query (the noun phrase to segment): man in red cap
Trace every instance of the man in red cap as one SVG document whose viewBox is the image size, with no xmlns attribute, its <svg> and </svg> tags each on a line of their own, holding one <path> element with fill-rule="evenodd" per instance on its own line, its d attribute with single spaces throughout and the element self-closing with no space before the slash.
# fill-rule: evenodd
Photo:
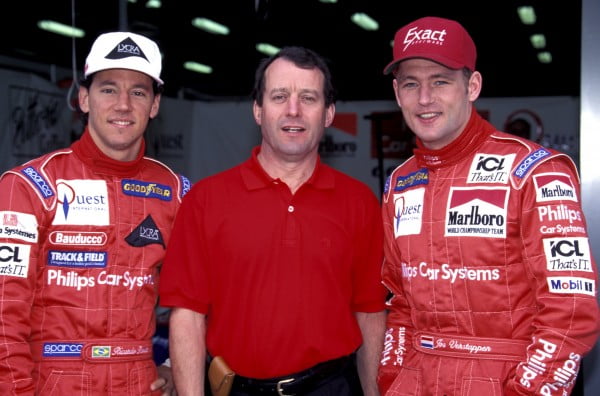
<svg viewBox="0 0 600 396">
<path fill-rule="evenodd" d="M 388 179 L 382 200 L 385 240 L 385 257 L 383 281 L 393 295 L 388 303 L 387 327 L 378 380 L 382 395 L 565 395 L 571 392 L 584 355 L 593 347 L 598 335 L 598 306 L 596 298 L 597 268 L 590 249 L 580 195 L 580 183 L 575 165 L 568 156 L 525 139 L 499 131 L 479 116 L 474 106 L 482 88 L 482 75 L 475 69 L 476 49 L 472 38 L 458 22 L 442 18 L 424 17 L 402 27 L 395 36 L 392 62 L 385 67 L 384 73 L 393 75 L 393 89 L 405 121 L 417 137 L 417 146 L 412 157 L 395 169 Z"/>
</svg>

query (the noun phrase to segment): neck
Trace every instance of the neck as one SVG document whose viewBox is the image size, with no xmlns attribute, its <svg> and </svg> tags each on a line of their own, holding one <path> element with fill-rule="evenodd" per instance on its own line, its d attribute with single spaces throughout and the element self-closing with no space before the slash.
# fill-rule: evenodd
<svg viewBox="0 0 600 396">
<path fill-rule="evenodd" d="M 301 185 L 305 183 L 312 175 L 316 165 L 317 159 L 317 152 L 312 153 L 296 160 L 285 159 L 271 153 L 267 150 L 263 146 L 257 156 L 259 163 L 267 174 L 274 179 L 279 179 L 285 183 L 290 189 L 292 193 L 295 193 Z"/>
</svg>

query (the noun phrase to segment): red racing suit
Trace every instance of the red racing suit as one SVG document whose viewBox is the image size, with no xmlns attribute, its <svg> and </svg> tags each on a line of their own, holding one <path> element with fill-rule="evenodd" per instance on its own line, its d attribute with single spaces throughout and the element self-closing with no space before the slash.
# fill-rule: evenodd
<svg viewBox="0 0 600 396">
<path fill-rule="evenodd" d="M 150 395 L 150 385 L 158 376 L 153 360 L 151 339 L 155 328 L 154 308 L 157 302 L 158 270 L 170 236 L 170 230 L 183 195 L 190 187 L 187 178 L 175 174 L 164 164 L 143 156 L 144 144 L 137 159 L 130 162 L 115 161 L 101 153 L 86 130 L 80 139 L 68 148 L 49 153 L 6 172 L 0 179 L 0 395 Z"/>
<path fill-rule="evenodd" d="M 585 219 L 581 207 L 579 178 L 575 166 L 568 156 L 497 130 L 473 110 L 473 114 L 459 138 L 441 150 L 431 151 L 419 146 L 411 158 L 394 170 L 386 184 L 382 205 L 385 237 L 385 259 L 382 279 L 392 295 L 388 303 L 387 329 L 378 380 L 382 395 L 568 395 L 575 382 L 582 358 L 593 346 L 598 336 L 598 307 L 596 297 L 597 268 L 589 246 Z"/>
</svg>

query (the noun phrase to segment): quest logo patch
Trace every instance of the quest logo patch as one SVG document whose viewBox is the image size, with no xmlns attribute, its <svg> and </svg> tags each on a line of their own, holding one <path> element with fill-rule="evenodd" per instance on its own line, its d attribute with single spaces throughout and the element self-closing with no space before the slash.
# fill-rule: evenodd
<svg viewBox="0 0 600 396">
<path fill-rule="evenodd" d="M 425 188 L 417 188 L 398 194 L 393 194 L 394 206 L 394 236 L 397 237 L 405 235 L 414 235 L 420 233 L 422 224 L 423 208 L 423 204 Z"/>
</svg>

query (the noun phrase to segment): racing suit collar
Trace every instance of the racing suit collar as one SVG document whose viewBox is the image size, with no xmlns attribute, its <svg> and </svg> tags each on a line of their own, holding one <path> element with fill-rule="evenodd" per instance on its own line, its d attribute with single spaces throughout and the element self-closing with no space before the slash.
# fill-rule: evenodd
<svg viewBox="0 0 600 396">
<path fill-rule="evenodd" d="M 420 167 L 437 168 L 452 165 L 463 159 L 477 150 L 485 140 L 495 129 L 491 124 L 482 118 L 473 105 L 473 110 L 470 118 L 465 128 L 458 138 L 446 146 L 438 150 L 431 150 L 424 147 L 420 139 L 416 140 L 417 147 L 413 151 L 414 154 Z"/>
<path fill-rule="evenodd" d="M 142 139 L 142 144 L 139 152 L 137 158 L 132 161 L 121 161 L 115 160 L 107 156 L 97 147 L 92 138 L 87 127 L 86 128 L 80 139 L 73 143 L 71 147 L 73 151 L 81 161 L 88 165 L 98 173 L 108 174 L 118 176 L 130 176 L 136 174 L 142 165 L 142 160 L 145 150 L 145 141 Z"/>
</svg>

